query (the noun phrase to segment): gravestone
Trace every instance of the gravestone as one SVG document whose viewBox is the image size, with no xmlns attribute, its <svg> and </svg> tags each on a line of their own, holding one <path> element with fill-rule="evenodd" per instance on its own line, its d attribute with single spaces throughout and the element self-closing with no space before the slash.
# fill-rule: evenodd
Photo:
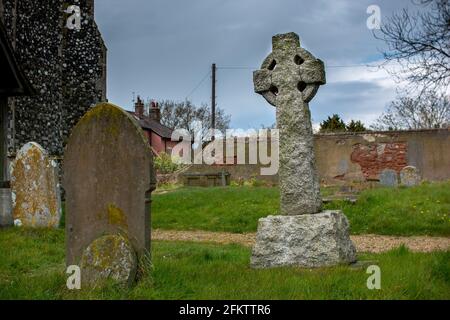
<svg viewBox="0 0 450 320">
<path fill-rule="evenodd" d="M 155 189 L 156 183 L 153 162 L 152 152 L 140 126 L 126 111 L 112 104 L 101 103 L 85 114 L 74 129 L 69 139 L 65 152 L 63 185 L 66 192 L 66 235 L 67 239 L 66 258 L 67 265 L 80 265 L 83 254 L 87 254 L 86 249 L 98 246 L 97 240 L 104 236 L 121 236 L 128 241 L 139 259 L 150 253 L 150 212 L 151 192 Z M 96 257 L 101 260 L 108 257 Z M 102 255 L 108 252 L 102 251 Z"/>
<path fill-rule="evenodd" d="M 421 176 L 419 171 L 416 167 L 412 166 L 407 166 L 401 170 L 400 175 L 401 185 L 409 187 L 418 186 L 421 182 Z"/>
<path fill-rule="evenodd" d="M 316 168 L 311 117 L 308 104 L 313 98 L 321 85 L 326 83 L 324 64 L 310 53 L 301 47 L 298 35 L 294 33 L 273 36 L 273 50 L 262 64 L 261 70 L 255 71 L 254 76 L 255 92 L 260 94 L 272 105 L 276 107 L 277 121 L 280 143 L 280 168 L 279 173 L 281 197 L 280 202 L 281 216 L 270 216 L 259 221 L 256 243 L 252 251 L 251 265 L 255 268 L 266 268 L 288 266 L 311 267 L 323 267 L 356 262 L 356 250 L 350 239 L 348 219 L 339 211 L 331 211 L 321 212 L 322 203 L 318 173 Z"/>
<path fill-rule="evenodd" d="M 31 142 L 24 145 L 18 152 L 15 159 L 11 165 L 11 183 L 12 197 L 13 219 L 17 225 L 34 228 L 59 228 L 61 213 L 60 196 L 58 180 L 58 167 L 56 161 L 50 159 L 48 153 L 37 143 Z"/>
<path fill-rule="evenodd" d="M 382 171 L 379 176 L 380 185 L 382 186 L 389 187 L 397 187 L 398 185 L 398 172 L 394 170 L 390 169 L 386 169 Z"/>
<path fill-rule="evenodd" d="M 124 286 L 130 286 L 134 281 L 137 269 L 137 258 L 133 248 L 127 239 L 120 235 L 107 235 L 93 241 L 83 253 L 81 260 L 81 266 L 82 283 L 95 284 L 110 279 L 112 279 Z"/>
<path fill-rule="evenodd" d="M 9 227 L 13 225 L 12 208 L 12 204 L 11 189 L 1 188 L 0 189 L 0 227 Z"/>
</svg>

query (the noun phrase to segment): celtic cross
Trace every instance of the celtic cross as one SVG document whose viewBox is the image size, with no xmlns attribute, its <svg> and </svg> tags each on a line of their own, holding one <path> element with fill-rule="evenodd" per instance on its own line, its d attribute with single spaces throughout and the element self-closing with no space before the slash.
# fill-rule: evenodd
<svg viewBox="0 0 450 320">
<path fill-rule="evenodd" d="M 264 61 L 260 70 L 254 72 L 254 80 L 255 92 L 262 95 L 270 104 L 276 107 L 277 119 L 277 126 L 279 130 L 280 148 L 280 168 L 279 172 L 281 199 L 281 215 L 289 215 L 313 214 L 321 212 L 322 202 L 320 194 L 320 184 L 315 162 L 314 145 L 310 111 L 308 104 L 315 96 L 320 86 L 326 83 L 325 71 L 323 62 L 304 49 L 300 47 L 300 38 L 295 32 L 273 36 L 273 50 Z"/>
</svg>

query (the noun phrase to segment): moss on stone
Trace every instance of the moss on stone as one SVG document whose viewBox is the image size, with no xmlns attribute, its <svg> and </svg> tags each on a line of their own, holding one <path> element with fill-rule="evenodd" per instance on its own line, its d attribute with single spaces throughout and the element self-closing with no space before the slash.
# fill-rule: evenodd
<svg viewBox="0 0 450 320">
<path fill-rule="evenodd" d="M 83 130 L 84 126 L 92 121 L 101 119 L 101 118 L 111 120 L 108 129 L 108 134 L 116 138 L 120 133 L 121 129 L 121 119 L 128 118 L 134 126 L 136 130 L 140 135 L 145 146 L 150 149 L 146 138 L 143 131 L 140 127 L 136 120 L 120 107 L 110 103 L 103 102 L 98 104 L 93 108 L 88 111 L 80 120 L 76 126 L 74 130 Z"/>
<path fill-rule="evenodd" d="M 108 279 L 112 279 L 124 285 L 131 285 L 135 279 L 137 267 L 137 260 L 136 255 L 128 239 L 121 235 L 107 235 L 93 241 L 84 252 L 81 259 L 82 279 L 83 285 L 96 285 Z"/>
<path fill-rule="evenodd" d="M 119 208 L 113 204 L 109 204 L 107 209 L 108 213 L 108 220 L 110 224 L 118 226 L 127 227 L 127 219 L 123 211 Z"/>
<path fill-rule="evenodd" d="M 38 227 L 57 228 L 59 225 L 60 213 L 56 187 L 56 177 L 52 175 L 51 169 L 51 162 L 46 151 L 39 145 L 32 142 L 25 145 L 21 148 L 15 160 L 12 164 L 11 179 L 11 184 L 13 195 L 13 218 L 19 220 L 27 227 Z"/>
</svg>

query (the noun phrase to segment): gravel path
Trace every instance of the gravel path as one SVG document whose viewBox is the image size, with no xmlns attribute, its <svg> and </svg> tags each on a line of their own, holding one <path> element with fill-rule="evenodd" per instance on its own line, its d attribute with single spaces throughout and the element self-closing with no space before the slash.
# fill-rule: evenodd
<svg viewBox="0 0 450 320">
<path fill-rule="evenodd" d="M 358 235 L 351 237 L 357 248 L 358 252 L 365 252 L 378 253 L 391 250 L 400 246 L 403 244 L 411 250 L 415 252 L 420 252 L 443 251 L 450 250 L 450 238 L 440 237 L 417 236 L 411 237 L 384 236 L 376 235 Z M 152 230 L 152 240 L 174 241 L 209 242 L 223 244 L 229 244 L 234 243 L 243 245 L 249 247 L 253 246 L 255 239 L 255 233 L 237 234 L 218 232 L 196 231 L 181 231 L 159 230 Z"/>
</svg>

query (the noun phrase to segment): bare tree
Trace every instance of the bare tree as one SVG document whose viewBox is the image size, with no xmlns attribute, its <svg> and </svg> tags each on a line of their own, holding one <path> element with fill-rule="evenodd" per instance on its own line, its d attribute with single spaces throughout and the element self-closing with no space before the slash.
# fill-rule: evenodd
<svg viewBox="0 0 450 320">
<path fill-rule="evenodd" d="M 375 32 L 375 38 L 386 41 L 388 48 L 384 55 L 387 62 L 394 61 L 400 64 L 401 70 L 389 70 L 400 80 L 407 80 L 415 91 L 439 90 L 445 93 L 450 83 L 450 5 L 449 0 L 412 0 L 418 10 L 413 12 L 407 9 L 395 14 L 384 23 L 379 32 Z"/>
<path fill-rule="evenodd" d="M 175 129 L 187 129 L 192 135 L 197 130 L 201 130 L 202 136 L 203 138 L 207 139 L 209 130 L 211 127 L 211 110 L 208 105 L 204 104 L 198 107 L 188 100 L 182 102 L 178 102 L 170 100 L 159 101 L 159 103 L 161 110 L 161 122 L 168 127 Z M 216 130 L 223 132 L 230 127 L 230 123 L 231 117 L 226 114 L 224 110 L 220 108 L 216 108 Z M 198 127 L 201 123 L 202 128 Z"/>
<path fill-rule="evenodd" d="M 403 94 L 390 104 L 386 112 L 379 117 L 371 127 L 373 130 L 393 130 L 416 129 L 421 129 L 440 128 L 447 127 L 450 123 L 450 99 L 448 95 L 437 93 L 433 91 L 424 93 L 415 97 L 411 97 L 407 94 Z"/>
<path fill-rule="evenodd" d="M 212 116 L 211 109 L 207 104 L 202 104 L 196 111 L 196 120 L 201 122 L 203 126 L 202 131 L 202 136 L 209 139 L 209 129 L 211 129 Z M 215 130 L 219 132 L 216 133 L 224 133 L 230 128 L 230 124 L 231 116 L 227 115 L 223 109 L 216 107 L 216 118 L 215 120 L 216 126 Z"/>
</svg>

